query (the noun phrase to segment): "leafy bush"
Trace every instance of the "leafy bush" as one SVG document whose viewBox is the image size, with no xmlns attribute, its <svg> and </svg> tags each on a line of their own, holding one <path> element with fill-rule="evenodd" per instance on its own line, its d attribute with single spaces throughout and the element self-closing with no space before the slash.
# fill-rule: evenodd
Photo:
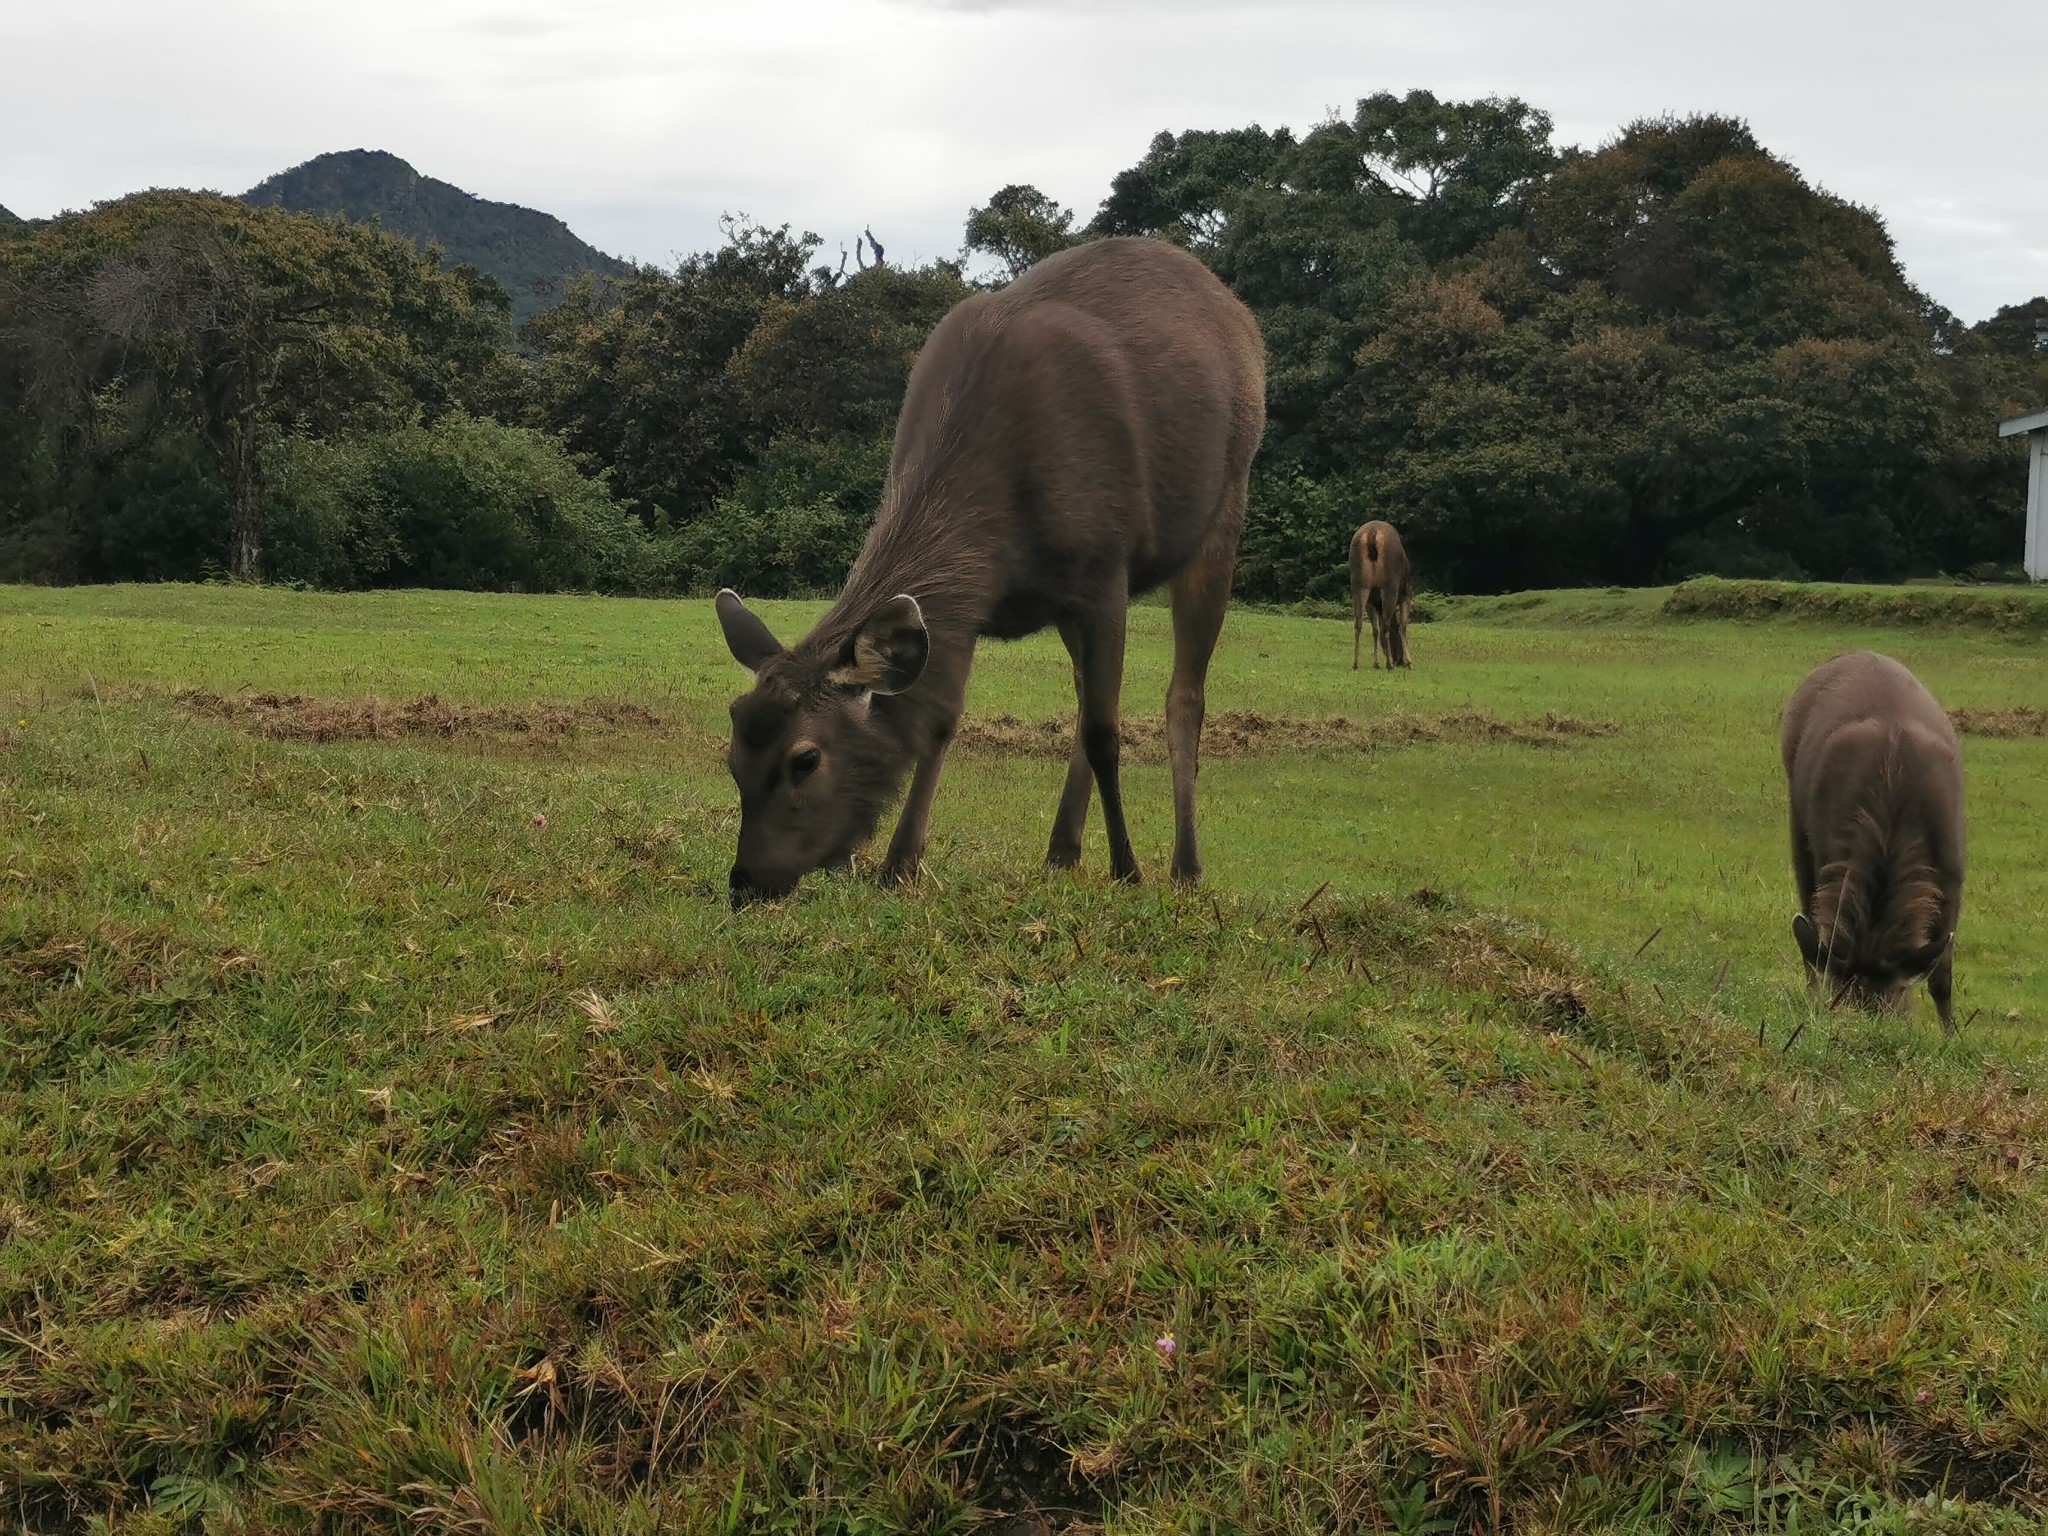
<svg viewBox="0 0 2048 1536">
<path fill-rule="evenodd" d="M 684 589 L 702 591 L 730 585 L 762 598 L 838 591 L 877 514 L 891 447 L 886 435 L 864 438 L 785 435 L 772 441 L 762 460 L 707 512 L 675 533 L 672 549 L 674 580 Z"/>
<path fill-rule="evenodd" d="M 1701 534 L 1682 537 L 1673 542 L 1670 558 L 1673 573 L 1682 579 L 1701 576 L 1782 581 L 1803 581 L 1807 574 L 1790 555 L 1757 546 L 1740 528 L 1726 529 L 1712 528 Z"/>
<path fill-rule="evenodd" d="M 1241 596 L 1257 602 L 1349 601 L 1348 552 L 1351 538 L 1361 524 L 1384 513 L 1368 501 L 1365 492 L 1339 476 L 1317 482 L 1301 476 L 1259 474 L 1254 477 L 1237 569 L 1236 590 Z"/>
<path fill-rule="evenodd" d="M 345 590 L 397 583 L 407 559 L 378 482 L 375 463 L 384 444 L 380 437 L 359 436 L 326 440 L 290 438 L 277 443 L 266 457 L 265 471 L 269 486 L 265 533 L 274 577 L 319 588 Z"/>
<path fill-rule="evenodd" d="M 199 580 L 228 564 L 228 493 L 203 446 L 189 433 L 168 432 L 124 453 L 109 453 L 92 462 L 65 462 L 52 433 L 30 438 L 19 458 L 5 468 L 13 484 L 0 493 L 0 582 Z"/>
<path fill-rule="evenodd" d="M 2048 634 L 2048 599 L 2027 590 L 1996 593 L 1941 587 L 1868 587 L 1699 578 L 1677 586 L 1662 605 L 1666 617 L 1693 618 L 1784 619 L 1897 627 L 1926 625 L 1943 628 L 1987 630 L 2020 634 Z"/>
<path fill-rule="evenodd" d="M 326 587 L 413 586 L 474 589 L 646 591 L 663 583 L 657 547 L 633 515 L 614 501 L 604 480 L 585 477 L 559 439 L 547 433 L 454 414 L 437 423 L 324 441 L 288 439 L 271 454 L 267 531 L 275 577 Z"/>
</svg>

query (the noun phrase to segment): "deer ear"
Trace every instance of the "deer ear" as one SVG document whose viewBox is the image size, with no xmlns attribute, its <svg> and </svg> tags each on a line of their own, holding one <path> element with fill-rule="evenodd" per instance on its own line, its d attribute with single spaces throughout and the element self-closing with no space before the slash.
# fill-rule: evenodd
<svg viewBox="0 0 2048 1536">
<path fill-rule="evenodd" d="M 885 695 L 900 693 L 914 685 L 924 671 L 930 652 L 930 639 L 915 598 L 901 593 L 872 612 L 851 640 L 843 660 L 828 675 L 828 680 L 839 686 Z"/>
<path fill-rule="evenodd" d="M 763 621 L 746 607 L 736 592 L 729 588 L 720 590 L 715 599 L 715 610 L 728 647 L 736 660 L 751 672 L 757 671 L 764 662 L 781 652 L 782 648 Z"/>
<path fill-rule="evenodd" d="M 1821 965 L 1820 945 L 1816 929 L 1810 918 L 1804 912 L 1794 915 L 1791 926 L 1794 938 L 1807 964 L 1818 970 Z"/>
</svg>

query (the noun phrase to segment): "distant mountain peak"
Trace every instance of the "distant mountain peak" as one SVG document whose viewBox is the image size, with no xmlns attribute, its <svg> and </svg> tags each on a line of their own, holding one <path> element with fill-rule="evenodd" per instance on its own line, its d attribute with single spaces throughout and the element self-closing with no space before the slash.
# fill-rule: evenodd
<svg viewBox="0 0 2048 1536">
<path fill-rule="evenodd" d="M 338 215 L 354 222 L 371 223 L 423 245 L 438 242 L 451 262 L 466 263 L 498 279 L 512 295 L 515 323 L 551 305 L 566 279 L 587 271 L 625 277 L 632 266 L 585 243 L 555 216 L 519 205 L 493 201 L 421 173 L 401 157 L 384 150 L 356 149 L 321 155 L 271 177 L 242 195 L 243 202 L 313 215 Z"/>
<path fill-rule="evenodd" d="M 332 162 L 353 162 L 358 164 L 391 168 L 417 178 L 419 174 L 409 162 L 389 151 L 358 148 L 353 150 L 332 152 L 317 156 L 292 170 L 299 170 Z M 291 175 L 289 170 L 281 175 Z"/>
</svg>

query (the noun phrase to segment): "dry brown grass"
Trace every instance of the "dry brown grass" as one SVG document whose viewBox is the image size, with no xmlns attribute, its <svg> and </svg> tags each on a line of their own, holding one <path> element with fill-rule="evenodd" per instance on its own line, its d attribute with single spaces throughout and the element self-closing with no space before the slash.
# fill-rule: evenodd
<svg viewBox="0 0 2048 1536">
<path fill-rule="evenodd" d="M 431 694 L 403 702 L 257 693 L 228 696 L 201 690 L 182 690 L 174 698 L 179 709 L 192 716 L 226 723 L 265 739 L 310 742 L 442 742 L 469 748 L 556 753 L 589 743 L 615 743 L 627 737 L 689 737 L 708 747 L 717 744 L 708 734 L 623 700 L 593 699 L 571 703 L 542 701 L 515 706 L 455 704 Z M 1381 750 L 1436 743 L 1501 743 L 1540 747 L 1620 733 L 1620 724 L 1551 714 L 1517 721 L 1469 709 L 1435 716 L 1392 715 L 1364 722 L 1341 716 L 1290 718 L 1245 711 L 1220 711 L 1206 720 L 1201 751 L 1210 758 Z M 962 720 L 955 749 L 974 755 L 1009 755 L 1065 761 L 1071 749 L 1074 722 L 1066 716 L 1028 722 L 1010 714 L 970 715 Z M 1168 757 L 1164 718 L 1144 716 L 1124 718 L 1120 734 L 1126 761 L 1161 764 Z"/>
<path fill-rule="evenodd" d="M 229 723 L 266 739 L 323 743 L 341 741 L 396 741 L 420 739 L 521 741 L 540 746 L 558 745 L 584 737 L 664 732 L 671 723 L 642 706 L 621 700 L 593 699 L 569 703 L 543 701 L 514 706 L 459 704 L 429 694 L 401 703 L 375 698 L 339 699 L 265 693 L 225 696 L 208 691 L 187 689 L 175 694 L 177 705 L 188 714 Z"/>
<path fill-rule="evenodd" d="M 1948 711 L 1951 721 L 1959 733 L 1998 738 L 2040 737 L 2048 734 L 2048 710 L 2024 706 L 2015 706 L 2007 709 L 1959 708 Z"/>
<path fill-rule="evenodd" d="M 1476 711 L 1458 711 L 1434 717 L 1395 715 L 1371 721 L 1355 721 L 1346 717 L 1278 718 L 1247 711 L 1228 711 L 1209 716 L 1203 732 L 1202 754 L 1214 758 L 1322 752 L 1365 751 L 1441 742 L 1472 743 L 1498 742 L 1529 746 L 1555 746 L 1575 738 L 1619 734 L 1619 723 L 1550 715 L 1514 722 Z M 1032 724 L 1007 715 L 963 719 L 956 744 L 965 751 L 1066 759 L 1073 739 L 1072 720 L 1057 717 Z M 1126 759 L 1146 763 L 1166 761 L 1165 720 L 1156 716 L 1123 719 L 1120 734 Z"/>
</svg>

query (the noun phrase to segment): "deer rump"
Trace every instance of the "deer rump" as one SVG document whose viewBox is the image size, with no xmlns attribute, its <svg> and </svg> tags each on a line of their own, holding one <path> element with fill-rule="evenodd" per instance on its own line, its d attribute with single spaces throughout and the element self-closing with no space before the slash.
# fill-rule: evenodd
<svg viewBox="0 0 2048 1536">
<path fill-rule="evenodd" d="M 1199 878 L 1192 798 L 1206 668 L 1222 622 L 1243 519 L 1250 463 L 1263 431 L 1264 350 L 1252 316 L 1192 255 L 1153 240 L 1110 238 L 1049 257 L 1004 290 L 964 300 L 936 327 L 911 372 L 880 512 L 839 599 L 808 635 L 785 651 L 732 593 L 720 594 L 719 614 L 735 656 L 756 673 L 756 688 L 734 706 L 733 772 L 742 794 L 742 825 L 733 893 L 777 894 L 819 865 L 840 862 L 871 833 L 907 770 L 916 771 L 882 872 L 897 879 L 916 872 L 941 763 L 959 718 L 978 638 L 1014 638 L 1056 625 L 1074 661 L 1080 725 L 1047 857 L 1055 866 L 1076 862 L 1092 787 L 1100 790 L 1114 873 L 1136 879 L 1118 785 L 1117 734 L 1126 609 L 1131 596 L 1170 582 L 1176 655 L 1166 708 L 1175 797 L 1175 878 Z M 802 766 L 805 791 L 778 768 Z"/>
<path fill-rule="evenodd" d="M 1861 651 L 1836 658 L 1810 672 L 1786 706 L 1780 744 L 1789 790 L 1792 855 L 1800 908 L 1793 931 L 1813 984 L 1826 980 L 1836 996 L 1877 1011 L 1902 1012 L 1914 982 L 1925 976 L 1945 1030 L 1952 1031 L 1953 938 L 1960 917 L 1965 861 L 1964 789 L 1960 747 L 1946 712 L 1909 670 L 1888 656 Z"/>
<path fill-rule="evenodd" d="M 1408 558 L 1397 530 L 1385 521 L 1371 521 L 1358 528 L 1350 546 L 1350 572 L 1354 617 L 1354 670 L 1359 669 L 1362 632 L 1369 619 L 1373 638 L 1373 666 L 1377 669 L 1384 653 L 1388 668 L 1412 666 L 1406 637 L 1412 603 Z"/>
</svg>

